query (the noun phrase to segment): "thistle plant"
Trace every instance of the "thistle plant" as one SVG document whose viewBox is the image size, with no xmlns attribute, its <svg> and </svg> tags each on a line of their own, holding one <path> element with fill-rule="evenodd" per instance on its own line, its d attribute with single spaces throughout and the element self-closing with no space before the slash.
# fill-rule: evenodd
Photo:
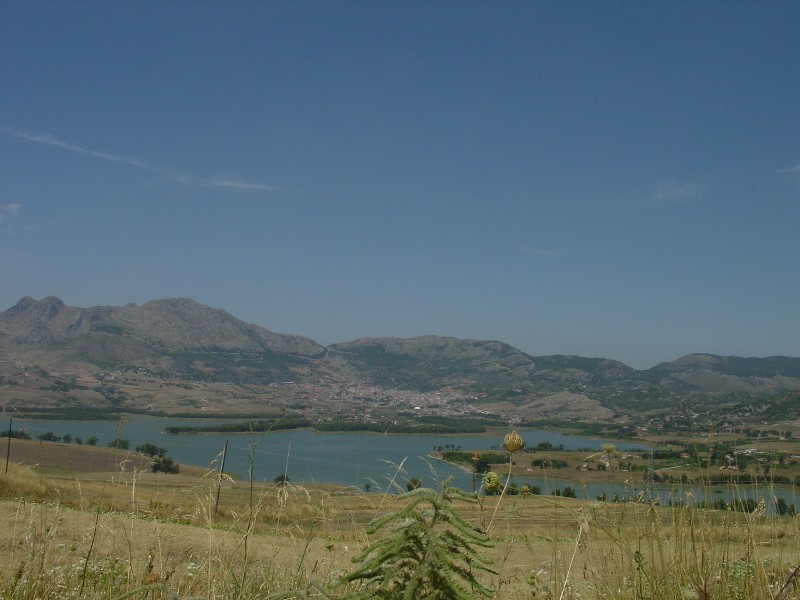
<svg viewBox="0 0 800 600">
<path fill-rule="evenodd" d="M 481 461 L 481 455 L 479 451 L 474 451 L 471 458 L 472 468 L 472 484 L 473 492 L 476 492 L 476 476 L 479 470 L 480 465 Z"/>
<path fill-rule="evenodd" d="M 476 503 L 477 497 L 445 483 L 440 492 L 425 488 L 419 488 L 402 495 L 407 502 L 401 510 L 381 516 L 372 521 L 368 533 L 373 534 L 388 528 L 386 535 L 373 541 L 355 561 L 358 565 L 352 572 L 343 577 L 338 584 L 362 582 L 361 590 L 347 598 L 365 598 L 389 600 L 435 599 L 440 600 L 474 600 L 480 597 L 492 597 L 493 590 L 480 582 L 477 577 L 480 572 L 497 574 L 490 566 L 491 562 L 481 556 L 475 547 L 493 547 L 487 535 L 464 520 L 452 506 L 453 501 Z"/>
<path fill-rule="evenodd" d="M 495 471 L 489 471 L 484 475 L 482 485 L 485 493 L 489 494 L 493 494 L 500 490 L 500 477 Z"/>
<path fill-rule="evenodd" d="M 513 461 L 513 454 L 522 448 L 523 444 L 523 440 L 516 431 L 512 431 L 504 436 L 503 447 L 509 454 L 509 459 L 508 472 L 506 480 L 494 509 L 491 519 L 486 529 L 487 533 L 489 531 L 496 515 L 497 511 L 509 485 L 512 473 Z M 488 487 L 484 487 L 488 492 Z M 489 482 L 494 484 L 494 481 Z"/>
<path fill-rule="evenodd" d="M 514 431 L 513 431 L 505 435 L 503 444 L 503 448 L 507 450 L 510 455 L 522 448 L 523 442 L 521 436 Z"/>
</svg>

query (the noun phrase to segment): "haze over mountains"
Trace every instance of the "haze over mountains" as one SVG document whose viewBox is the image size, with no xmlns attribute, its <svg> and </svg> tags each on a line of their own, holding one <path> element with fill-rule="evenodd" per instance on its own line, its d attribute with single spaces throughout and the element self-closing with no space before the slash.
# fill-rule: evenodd
<svg viewBox="0 0 800 600">
<path fill-rule="evenodd" d="M 477 341 L 430 335 L 408 339 L 373 337 L 324 346 L 306 337 L 275 333 L 189 299 L 154 300 L 143 305 L 72 307 L 53 296 L 37 301 L 27 296 L 0 314 L 0 405 L 19 409 L 88 408 L 100 410 L 146 410 L 168 413 L 201 411 L 205 414 L 232 412 L 254 414 L 279 405 L 346 402 L 348 398 L 395 398 L 402 392 L 418 394 L 420 401 L 440 396 L 527 417 L 555 412 L 585 418 L 608 418 L 633 410 L 642 410 L 689 399 L 711 401 L 764 397 L 782 391 L 800 389 L 800 357 L 741 358 L 694 354 L 641 371 L 614 360 L 561 355 L 533 357 L 499 341 Z"/>
</svg>

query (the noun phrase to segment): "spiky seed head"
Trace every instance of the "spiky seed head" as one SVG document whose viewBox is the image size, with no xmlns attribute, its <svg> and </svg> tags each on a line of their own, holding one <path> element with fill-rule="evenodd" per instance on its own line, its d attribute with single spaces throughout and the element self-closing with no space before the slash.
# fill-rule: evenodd
<svg viewBox="0 0 800 600">
<path fill-rule="evenodd" d="M 483 480 L 483 484 L 484 490 L 488 493 L 492 493 L 500 489 L 500 479 L 497 473 L 493 471 L 488 471 L 484 476 Z"/>
<path fill-rule="evenodd" d="M 518 450 L 522 447 L 523 439 L 515 432 L 517 431 L 513 431 L 505 435 L 504 439 L 503 446 L 505 450 L 512 454 Z"/>
</svg>

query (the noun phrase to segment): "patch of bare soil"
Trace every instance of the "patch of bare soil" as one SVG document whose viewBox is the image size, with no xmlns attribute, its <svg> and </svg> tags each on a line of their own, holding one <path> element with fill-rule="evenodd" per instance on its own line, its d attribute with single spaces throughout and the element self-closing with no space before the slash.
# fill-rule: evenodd
<svg viewBox="0 0 800 600">
<path fill-rule="evenodd" d="M 152 461 L 150 457 L 133 452 L 79 445 L 26 440 L 12 439 L 10 449 L 9 460 L 11 464 L 34 467 L 49 471 L 56 471 L 65 473 L 108 472 L 119 471 L 123 462 L 130 465 L 129 469 L 148 470 Z M 8 447 L 8 438 L 3 438 L 0 442 L 0 454 L 3 458 L 3 466 Z"/>
<path fill-rule="evenodd" d="M 560 419 L 590 420 L 595 419 L 610 419 L 615 414 L 611 410 L 603 406 L 598 400 L 590 398 L 582 394 L 575 394 L 568 392 L 560 392 L 555 394 L 527 402 L 519 406 L 507 405 L 501 408 L 505 411 L 511 413 L 524 419 L 556 417 Z M 500 409 L 501 407 L 494 405 L 487 405 L 487 408 Z"/>
</svg>

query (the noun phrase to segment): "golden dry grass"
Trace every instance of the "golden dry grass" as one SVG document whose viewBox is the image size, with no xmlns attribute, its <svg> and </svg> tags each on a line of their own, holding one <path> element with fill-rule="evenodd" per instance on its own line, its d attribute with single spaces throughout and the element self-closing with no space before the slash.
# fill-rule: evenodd
<svg viewBox="0 0 800 600">
<path fill-rule="evenodd" d="M 180 475 L 153 474 L 139 469 L 135 461 L 116 461 L 117 470 L 81 473 L 45 465 L 43 470 L 12 463 L 9 474 L 0 476 L 0 557 L 0 599 L 9 600 L 44 598 L 113 598 L 141 586 L 165 586 L 137 597 L 167 598 L 166 588 L 181 597 L 253 599 L 315 583 L 325 586 L 351 567 L 351 561 L 368 542 L 367 525 L 371 519 L 402 506 L 396 495 L 369 494 L 335 486 L 298 487 L 223 481 L 218 509 L 215 513 L 218 478 L 214 472 L 184 470 Z M 800 561 L 800 518 L 624 503 L 590 502 L 553 497 L 503 497 L 490 532 L 496 546 L 489 552 L 499 574 L 488 580 L 500 598 L 703 600 L 788 600 L 800 597 L 796 583 L 781 591 Z M 486 529 L 498 499 L 490 496 L 478 504 L 457 507 L 469 522 Z"/>
</svg>

